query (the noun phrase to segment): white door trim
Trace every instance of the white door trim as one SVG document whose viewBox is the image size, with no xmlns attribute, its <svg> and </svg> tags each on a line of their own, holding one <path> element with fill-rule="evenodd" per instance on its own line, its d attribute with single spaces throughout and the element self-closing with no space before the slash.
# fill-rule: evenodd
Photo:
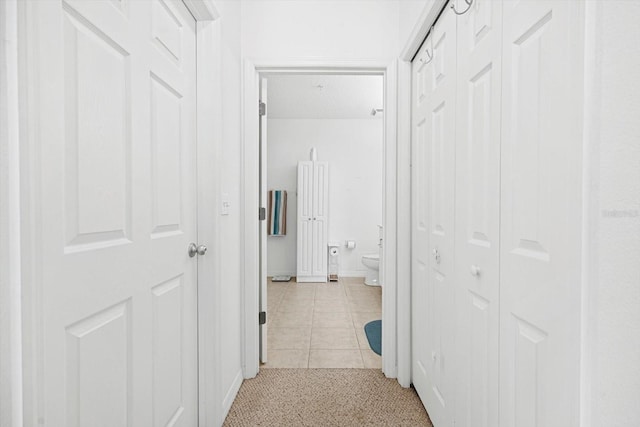
<svg viewBox="0 0 640 427">
<path fill-rule="evenodd" d="M 245 260 L 242 282 L 243 373 L 245 378 L 254 378 L 259 370 L 258 313 L 259 254 L 258 201 L 259 178 L 258 173 L 258 84 L 260 74 L 272 73 L 374 74 L 383 75 L 385 80 L 384 150 L 385 154 L 384 175 L 384 194 L 391 197 L 384 197 L 383 218 L 384 223 L 382 280 L 384 284 L 382 313 L 383 321 L 383 371 L 387 377 L 396 378 L 398 370 L 397 347 L 408 348 L 409 342 L 398 342 L 399 335 L 397 331 L 396 276 L 397 200 L 395 196 L 397 189 L 396 166 L 397 62 L 321 60 L 280 61 L 267 59 L 259 60 L 245 59 L 243 69 L 243 117 L 242 178 L 241 189 L 244 196 L 242 203 L 242 251 Z M 408 338 L 408 332 L 403 337 Z"/>
<path fill-rule="evenodd" d="M 22 426 L 22 394 L 21 303 L 20 275 L 21 265 L 20 240 L 20 197 L 19 156 L 20 150 L 18 104 L 18 73 L 17 0 L 8 0 L 0 3 L 0 234 L 0 402 L 0 425 L 10 427 Z"/>
<path fill-rule="evenodd" d="M 41 331 L 39 305 L 39 279 L 36 268 L 40 233 L 32 208 L 37 197 L 39 174 L 34 166 L 37 162 L 36 142 L 33 133 L 35 120 L 31 107 L 36 105 L 33 70 L 39 69 L 28 36 L 35 33 L 34 23 L 27 19 L 30 12 L 29 2 L 24 3 L 10 0 L 0 10 L 2 29 L 12 30 L 11 23 L 17 30 L 19 43 L 16 63 L 7 62 L 6 66 L 19 68 L 18 81 L 12 82 L 19 104 L 19 117 L 12 118 L 20 131 L 20 158 L 10 159 L 12 168 L 19 168 L 19 178 L 7 182 L 11 189 L 19 192 L 20 214 L 15 218 L 17 207 L 3 202 L 0 206 L 3 224 L 6 212 L 18 234 L 18 243 L 11 248 L 20 251 L 10 261 L 13 267 L 19 266 L 18 277 L 18 290 L 22 295 L 22 316 L 19 310 L 11 313 L 13 323 L 22 331 L 22 348 L 12 350 L 12 356 L 22 350 L 22 374 L 12 385 L 13 390 L 21 390 L 23 399 L 20 416 L 24 415 L 23 426 L 36 426 L 42 399 L 38 392 L 41 366 L 37 356 Z M 210 242 L 212 261 L 204 269 L 199 267 L 199 275 L 205 274 L 210 285 L 200 287 L 198 328 L 199 332 L 199 424 L 203 426 L 221 425 L 224 417 L 220 403 L 223 397 L 216 381 L 219 370 L 219 335 L 220 319 L 215 318 L 220 300 L 214 296 L 218 289 L 219 277 L 211 272 L 219 270 L 219 252 L 214 244 L 217 240 L 217 223 L 206 228 L 204 218 L 214 217 L 218 190 L 215 172 L 208 176 L 200 171 L 217 171 L 217 148 L 221 143 L 220 127 L 221 111 L 219 104 L 221 89 L 213 78 L 197 80 L 197 127 L 196 132 L 199 170 L 198 177 L 198 192 L 201 200 L 208 200 L 201 195 L 206 194 L 211 202 L 198 205 L 199 238 Z M 214 76 L 221 57 L 214 44 L 215 27 L 213 21 L 221 16 L 212 0 L 182 0 L 196 20 L 197 63 L 196 68 L 197 76 Z M 9 14 L 11 4 L 17 8 L 17 14 Z M 13 416 L 12 422 L 18 426 L 18 416 Z M 4 364 L 5 356 L 3 347 L 0 356 Z M 5 141 L 3 137 L 1 149 L 5 151 Z M 4 54 L 0 63 L 5 66 Z M 3 258 L 2 271 L 6 271 Z M 1 283 L 3 292 L 6 283 Z"/>
</svg>

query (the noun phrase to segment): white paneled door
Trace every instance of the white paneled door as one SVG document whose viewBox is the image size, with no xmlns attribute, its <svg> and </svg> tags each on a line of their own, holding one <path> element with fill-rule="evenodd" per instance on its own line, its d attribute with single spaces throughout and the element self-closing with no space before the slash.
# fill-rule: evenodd
<svg viewBox="0 0 640 427">
<path fill-rule="evenodd" d="M 27 7 L 31 43 L 32 103 L 37 185 L 34 200 L 39 220 L 37 230 L 42 246 L 36 250 L 40 333 L 37 389 L 39 424 L 51 426 L 193 426 L 197 424 L 197 257 L 188 257 L 188 243 L 196 242 L 195 117 L 195 22 L 184 5 L 175 1 L 69 1 L 28 2 Z"/>
<path fill-rule="evenodd" d="M 581 111 L 582 69 L 581 38 L 582 2 L 555 1 L 515 2 L 504 1 L 504 14 L 502 107 L 501 232 L 500 342 L 501 352 L 500 397 L 500 417 L 502 426 L 575 426 L 579 424 L 580 316 L 581 196 Z"/>
<path fill-rule="evenodd" d="M 454 241 L 456 78 L 456 18 L 450 9 L 446 9 L 436 24 L 428 42 L 423 45 L 420 55 L 414 62 L 416 88 L 414 106 L 420 105 L 413 116 L 414 130 L 414 179 L 418 180 L 414 188 L 414 238 L 413 320 L 413 342 L 418 344 L 414 348 L 414 375 L 416 387 L 435 425 L 451 425 L 453 420 L 454 382 L 454 316 L 449 315 L 455 310 L 454 273 Z"/>
<path fill-rule="evenodd" d="M 498 426 L 499 320 L 500 165 L 502 11 L 502 2 L 490 0 L 475 0 L 467 13 L 458 17 L 457 60 L 458 68 L 456 138 L 456 239 L 455 244 L 456 332 L 457 372 L 456 389 L 456 425 L 470 427 L 491 427 Z M 463 1 L 459 5 L 463 11 Z"/>
</svg>

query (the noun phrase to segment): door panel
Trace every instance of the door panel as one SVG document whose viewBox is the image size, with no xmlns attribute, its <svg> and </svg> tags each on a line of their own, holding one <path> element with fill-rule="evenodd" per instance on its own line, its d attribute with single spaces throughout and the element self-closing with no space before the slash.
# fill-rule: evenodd
<svg viewBox="0 0 640 427">
<path fill-rule="evenodd" d="M 195 425 L 197 418 L 197 362 L 196 259 L 187 257 L 187 243 L 196 241 L 195 150 L 195 22 L 181 2 L 52 1 L 30 3 L 28 18 L 33 28 L 34 92 L 34 110 L 40 190 L 35 192 L 42 246 L 38 253 L 42 333 L 38 351 L 42 368 L 39 394 L 43 403 L 39 415 L 46 425 L 94 426 L 167 425 Z"/>
<path fill-rule="evenodd" d="M 429 124 L 427 118 L 428 97 L 431 92 L 430 75 L 433 71 L 433 64 L 427 62 L 431 53 L 430 47 L 432 34 L 424 43 L 412 65 L 412 226 L 412 351 L 412 381 L 421 398 L 425 401 L 431 379 L 430 369 L 430 359 L 427 348 L 427 343 L 431 340 L 429 334 L 429 313 L 426 308 L 429 301 L 428 294 L 428 266 L 430 257 L 428 244 L 429 240 L 427 206 L 428 169 L 427 164 L 427 136 Z"/>
<path fill-rule="evenodd" d="M 433 421 L 441 425 L 451 425 L 453 420 L 454 362 L 454 333 L 455 319 L 454 314 L 454 222 L 455 180 L 456 52 L 456 16 L 447 8 L 434 28 L 434 57 L 433 90 L 431 94 L 427 120 L 430 124 L 430 131 L 427 135 L 427 149 L 429 177 L 427 198 L 428 212 L 429 248 L 428 278 L 430 290 L 428 308 L 430 315 L 431 340 L 428 345 L 427 351 L 431 358 L 432 384 L 426 399 L 427 409 Z"/>
<path fill-rule="evenodd" d="M 414 384 L 435 425 L 451 425 L 453 420 L 454 359 L 454 244 L 456 73 L 456 25 L 455 16 L 447 7 L 414 62 L 413 167 L 413 198 L 414 202 L 413 245 L 413 336 Z M 427 53 L 433 51 L 433 60 Z"/>
<path fill-rule="evenodd" d="M 570 426 L 578 425 L 580 329 L 581 178 L 581 55 L 579 50 L 582 6 L 579 2 L 547 2 L 504 3 L 502 151 L 501 160 L 502 199 L 501 204 L 501 317 L 500 421 L 502 425 L 529 426 L 559 425 Z"/>
<path fill-rule="evenodd" d="M 456 425 L 485 427 L 498 426 L 499 321 L 500 161 L 502 8 L 502 3 L 488 0 L 475 0 L 469 11 L 458 18 L 458 103 L 456 145 L 456 261 L 456 346 L 458 365 L 456 388 Z"/>
</svg>

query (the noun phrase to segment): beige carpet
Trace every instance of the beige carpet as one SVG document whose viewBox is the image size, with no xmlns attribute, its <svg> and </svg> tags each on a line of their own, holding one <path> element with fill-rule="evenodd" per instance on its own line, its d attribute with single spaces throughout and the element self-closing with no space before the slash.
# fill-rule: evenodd
<svg viewBox="0 0 640 427">
<path fill-rule="evenodd" d="M 370 369 L 263 369 L 256 378 L 244 382 L 223 426 L 433 426 L 414 389 L 404 389 L 394 380 L 385 378 L 381 371 Z"/>
</svg>

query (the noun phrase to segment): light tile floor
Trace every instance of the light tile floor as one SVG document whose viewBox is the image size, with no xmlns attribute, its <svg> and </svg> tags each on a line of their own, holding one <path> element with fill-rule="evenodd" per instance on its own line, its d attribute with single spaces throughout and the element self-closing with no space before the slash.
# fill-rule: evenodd
<svg viewBox="0 0 640 427">
<path fill-rule="evenodd" d="M 381 369 L 381 358 L 371 350 L 364 331 L 364 325 L 372 320 L 381 319 L 381 288 L 365 286 L 362 278 L 340 278 L 338 282 L 322 283 L 297 283 L 293 280 L 286 283 L 268 281 L 267 305 L 268 313 L 268 362 L 262 368 L 364 368 Z"/>
</svg>

